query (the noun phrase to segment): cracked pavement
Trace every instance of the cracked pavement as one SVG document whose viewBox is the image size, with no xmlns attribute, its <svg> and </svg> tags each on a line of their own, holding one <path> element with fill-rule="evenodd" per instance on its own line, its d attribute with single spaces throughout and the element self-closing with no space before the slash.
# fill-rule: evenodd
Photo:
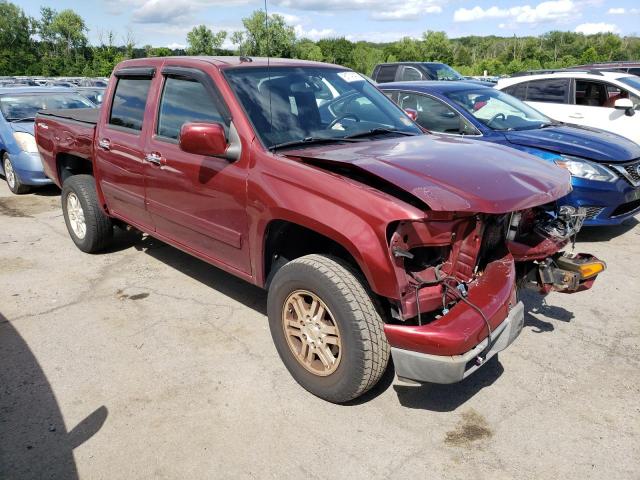
<svg viewBox="0 0 640 480">
<path fill-rule="evenodd" d="M 635 220 L 619 228 L 584 229 L 575 249 L 592 253 L 607 261 L 608 268 L 591 291 L 574 295 L 552 295 L 544 301 L 532 292 L 524 295 L 527 311 L 524 331 L 513 345 L 461 384 L 412 386 L 399 384 L 390 370 L 376 389 L 352 405 L 336 406 L 313 397 L 297 385 L 287 373 L 272 344 L 265 315 L 266 293 L 156 240 L 120 231 L 110 252 L 91 256 L 78 251 L 67 235 L 55 188 L 16 198 L 0 183 L 0 478 L 122 479 L 139 478 L 324 478 L 565 479 L 640 478 L 640 227 Z"/>
</svg>

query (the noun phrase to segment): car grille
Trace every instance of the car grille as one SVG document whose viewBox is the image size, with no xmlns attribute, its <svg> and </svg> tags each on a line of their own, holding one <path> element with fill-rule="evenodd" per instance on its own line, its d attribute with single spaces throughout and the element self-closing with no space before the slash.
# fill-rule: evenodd
<svg viewBox="0 0 640 480">
<path fill-rule="evenodd" d="M 622 165 L 610 165 L 626 178 L 632 185 L 636 186 L 640 186 L 640 172 L 638 171 L 640 167 L 640 161 L 634 161 L 634 162 Z"/>
<path fill-rule="evenodd" d="M 595 206 L 585 206 L 587 207 L 582 207 L 586 209 L 586 214 L 585 219 L 588 220 L 594 219 L 596 217 L 603 211 L 605 207 Z"/>
</svg>

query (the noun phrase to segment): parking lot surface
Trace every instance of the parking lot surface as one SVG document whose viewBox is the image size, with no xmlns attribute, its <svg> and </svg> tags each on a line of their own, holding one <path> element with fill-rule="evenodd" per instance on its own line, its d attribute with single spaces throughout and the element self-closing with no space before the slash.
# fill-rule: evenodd
<svg viewBox="0 0 640 480">
<path fill-rule="evenodd" d="M 555 294 L 545 299 L 527 291 L 525 327 L 517 342 L 461 384 L 410 386 L 398 383 L 390 369 L 379 386 L 354 404 L 337 406 L 315 398 L 298 386 L 285 370 L 271 342 L 266 318 L 266 293 L 158 241 L 118 231 L 115 245 L 108 253 L 91 256 L 78 251 L 68 237 L 55 188 L 20 197 L 11 195 L 3 181 L 0 188 L 0 478 L 113 479 L 174 478 L 322 478 L 623 479 L 640 478 L 640 227 L 635 220 L 616 228 L 583 230 L 575 249 L 595 254 L 609 263 L 592 291 L 571 295 Z"/>
</svg>

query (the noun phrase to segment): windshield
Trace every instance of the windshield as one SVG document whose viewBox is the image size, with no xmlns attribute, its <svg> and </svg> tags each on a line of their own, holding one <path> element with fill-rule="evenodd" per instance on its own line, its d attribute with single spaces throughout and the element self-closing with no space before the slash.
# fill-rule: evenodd
<svg viewBox="0 0 640 480">
<path fill-rule="evenodd" d="M 555 124 L 552 120 L 509 94 L 490 88 L 482 88 L 470 90 L 454 91 L 444 94 L 451 100 L 459 105 L 488 127 L 494 130 L 519 130 L 536 129 L 548 125 Z"/>
<path fill-rule="evenodd" d="M 464 80 L 464 77 L 451 67 L 445 64 L 423 64 L 432 76 L 438 80 Z"/>
<path fill-rule="evenodd" d="M 225 70 L 225 76 L 245 110 L 263 144 L 268 148 L 283 144 L 311 139 L 342 139 L 378 129 L 395 131 L 407 134 L 420 134 L 421 130 L 386 96 L 360 75 L 352 71 L 318 67 L 273 67 L 269 69 L 261 67 L 245 67 Z"/>
<path fill-rule="evenodd" d="M 24 94 L 6 95 L 0 96 L 0 110 L 7 121 L 13 121 L 23 119 L 33 119 L 39 110 L 58 109 L 81 108 L 95 108 L 95 105 L 81 96 L 74 93 L 57 92 L 55 93 L 42 93 Z"/>
<path fill-rule="evenodd" d="M 634 77 L 623 77 L 616 79 L 620 82 L 633 88 L 638 92 L 640 92 L 640 77 L 632 76 Z M 640 110 L 640 97 L 636 94 L 631 93 L 629 97 L 632 101 L 636 110 Z"/>
</svg>

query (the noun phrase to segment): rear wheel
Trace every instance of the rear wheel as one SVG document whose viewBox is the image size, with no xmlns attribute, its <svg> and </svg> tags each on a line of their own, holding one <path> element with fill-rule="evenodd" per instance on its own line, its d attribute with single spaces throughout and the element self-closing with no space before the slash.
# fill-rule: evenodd
<svg viewBox="0 0 640 480">
<path fill-rule="evenodd" d="M 71 238 L 79 249 L 87 253 L 96 253 L 106 248 L 112 239 L 113 231 L 113 222 L 104 212 L 99 203 L 95 186 L 95 179 L 89 175 L 75 175 L 65 180 L 61 195 L 62 207 L 66 225 Z"/>
<path fill-rule="evenodd" d="M 10 190 L 15 194 L 22 194 L 30 192 L 30 187 L 21 183 L 19 178 L 13 167 L 13 165 L 9 157 L 8 153 L 5 152 L 2 157 L 3 167 L 5 178 Z"/>
<path fill-rule="evenodd" d="M 277 350 L 286 367 L 297 382 L 314 395 L 329 401 L 339 403 L 348 401 L 360 396 L 376 384 L 386 369 L 389 357 L 389 347 L 383 332 L 383 322 L 370 294 L 356 272 L 341 260 L 320 255 L 308 255 L 287 263 L 275 274 L 269 290 L 268 301 L 268 313 L 271 333 Z"/>
</svg>

